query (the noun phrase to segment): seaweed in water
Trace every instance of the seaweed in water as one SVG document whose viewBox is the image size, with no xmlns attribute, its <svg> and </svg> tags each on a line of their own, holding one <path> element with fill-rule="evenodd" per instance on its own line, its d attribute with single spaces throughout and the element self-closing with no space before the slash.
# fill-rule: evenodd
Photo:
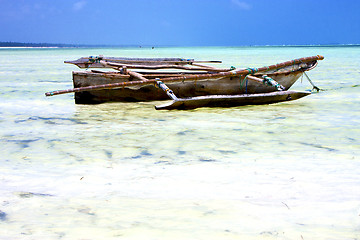
<svg viewBox="0 0 360 240">
<path fill-rule="evenodd" d="M 85 208 L 80 208 L 79 207 L 78 212 L 83 213 L 89 215 L 95 215 L 95 213 L 91 211 L 91 209 L 87 207 L 83 207 Z"/>
<path fill-rule="evenodd" d="M 218 150 L 218 152 L 220 152 L 222 154 L 236 154 L 237 152 L 236 151 L 228 150 Z"/>
<path fill-rule="evenodd" d="M 131 157 L 133 159 L 137 159 L 141 158 L 145 156 L 150 156 L 154 155 L 152 154 L 146 149 L 142 150 L 138 155 Z"/>
<path fill-rule="evenodd" d="M 319 144 L 315 144 L 303 142 L 300 143 L 307 146 L 316 147 L 314 148 L 324 149 L 330 151 L 337 151 L 336 149 L 324 146 Z"/>
<path fill-rule="evenodd" d="M 204 162 L 216 162 L 216 160 L 212 159 L 210 159 L 200 158 L 199 161 Z"/>
<path fill-rule="evenodd" d="M 8 140 L 8 142 L 15 142 L 15 143 L 20 145 L 21 148 L 28 148 L 30 143 L 36 142 L 37 141 L 42 139 L 44 138 L 34 138 L 36 139 L 32 139 L 18 140 Z"/>
<path fill-rule="evenodd" d="M 105 150 L 104 148 L 104 151 L 105 153 L 109 160 L 110 159 L 111 159 L 113 155 L 113 152 L 109 150 Z"/>
<path fill-rule="evenodd" d="M 146 150 L 141 151 L 141 153 L 140 154 L 144 156 L 152 156 L 152 154 L 145 149 Z"/>
<path fill-rule="evenodd" d="M 179 136 L 186 135 L 194 132 L 191 130 L 184 130 L 186 131 L 181 131 L 177 133 L 175 134 L 177 135 L 181 135 Z"/>
<path fill-rule="evenodd" d="M 16 193 L 19 197 L 24 198 L 29 198 L 35 196 L 45 197 L 50 196 L 54 196 L 50 194 L 37 193 L 27 192 L 19 192 L 17 193 Z"/>
<path fill-rule="evenodd" d="M 30 120 L 34 121 L 39 120 L 45 121 L 45 123 L 50 124 L 57 124 L 57 121 L 61 121 L 66 122 L 68 121 L 72 123 L 79 124 L 88 124 L 87 122 L 79 120 L 75 118 L 71 118 L 55 117 L 45 117 L 33 116 L 31 117 L 30 117 L 26 120 Z"/>
<path fill-rule="evenodd" d="M 160 161 L 162 160 L 156 162 L 153 164 L 159 164 L 168 165 L 172 165 L 172 163 L 168 161 Z"/>
<path fill-rule="evenodd" d="M 0 221 L 5 221 L 7 216 L 8 215 L 4 212 L 0 210 Z"/>
<path fill-rule="evenodd" d="M 180 155 L 182 155 L 186 154 L 186 151 L 179 150 L 179 151 L 176 152 Z"/>
</svg>

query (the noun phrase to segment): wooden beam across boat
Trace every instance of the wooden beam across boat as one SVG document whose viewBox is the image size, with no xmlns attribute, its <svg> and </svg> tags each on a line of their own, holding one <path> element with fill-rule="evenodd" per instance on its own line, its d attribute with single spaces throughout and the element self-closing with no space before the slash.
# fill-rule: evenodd
<svg viewBox="0 0 360 240">
<path fill-rule="evenodd" d="M 187 98 L 180 98 L 159 106 L 155 106 L 155 110 L 175 110 L 173 109 L 184 110 L 193 109 L 203 107 L 231 107 L 247 105 L 259 105 L 276 103 L 295 100 L 311 94 L 311 92 L 303 91 L 295 91 L 290 90 L 286 91 L 281 91 L 266 93 L 250 94 L 228 95 L 212 95 L 195 97 Z"/>
<path fill-rule="evenodd" d="M 102 68 L 107 67 L 100 63 L 100 61 L 113 62 L 118 62 L 127 64 L 142 65 L 185 65 L 196 63 L 222 63 L 222 61 L 213 60 L 207 61 L 195 61 L 194 59 L 174 58 L 133 58 L 105 57 L 100 55 L 101 56 L 82 57 L 76 60 L 70 61 L 64 61 L 64 63 L 73 64 L 81 68 Z"/>
<path fill-rule="evenodd" d="M 174 64 L 170 64 L 164 65 L 166 64 L 156 65 L 140 65 L 132 64 L 109 62 L 102 60 L 100 62 L 104 67 L 108 67 L 113 68 L 117 70 L 124 67 L 131 69 L 148 69 L 152 70 L 163 69 L 180 69 L 185 70 L 200 71 L 221 72 L 229 71 L 232 69 L 224 69 L 211 67 L 205 66 L 201 66 L 193 65 L 196 67 L 190 66 L 178 65 Z"/>
</svg>

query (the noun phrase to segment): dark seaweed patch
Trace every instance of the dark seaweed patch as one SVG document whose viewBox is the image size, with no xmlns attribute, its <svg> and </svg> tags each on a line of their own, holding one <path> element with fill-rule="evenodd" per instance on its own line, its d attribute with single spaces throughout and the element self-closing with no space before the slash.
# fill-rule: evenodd
<svg viewBox="0 0 360 240">
<path fill-rule="evenodd" d="M 104 150 L 105 153 L 108 158 L 111 159 L 113 155 L 112 151 L 106 150 Z"/>
<path fill-rule="evenodd" d="M 171 165 L 172 163 L 168 161 L 161 160 L 154 163 L 156 164 L 160 164 L 167 165 Z"/>
<path fill-rule="evenodd" d="M 186 133 L 186 131 L 180 131 L 182 132 L 178 132 L 177 135 L 185 135 Z"/>
<path fill-rule="evenodd" d="M 8 140 L 8 142 L 13 142 L 19 145 L 20 145 L 21 148 L 28 148 L 30 143 L 32 143 L 42 139 L 43 138 L 36 138 L 34 139 L 17 140 Z"/>
<path fill-rule="evenodd" d="M 223 154 L 235 154 L 236 152 L 235 151 L 225 150 L 219 150 L 217 151 Z"/>
<path fill-rule="evenodd" d="M 55 144 L 55 143 L 60 142 L 61 142 L 61 139 L 50 139 L 47 141 L 52 148 Z"/>
<path fill-rule="evenodd" d="M 269 231 L 264 231 L 260 233 L 260 235 L 271 236 L 277 236 L 280 234 L 276 231 L 273 232 Z"/>
<path fill-rule="evenodd" d="M 203 213 L 204 216 L 213 215 L 215 215 L 216 212 L 214 211 L 207 211 Z"/>
<path fill-rule="evenodd" d="M 29 192 L 20 192 L 16 194 L 18 195 L 18 196 L 22 198 L 28 198 L 36 196 L 43 197 L 54 196 L 50 194 L 37 193 Z"/>
<path fill-rule="evenodd" d="M 35 121 L 40 120 L 45 121 L 45 123 L 50 124 L 54 124 L 58 123 L 55 121 L 67 121 L 78 124 L 88 124 L 88 123 L 74 118 L 70 118 L 54 117 L 40 117 L 36 116 L 34 117 L 30 117 L 26 120 L 29 121 Z M 19 121 L 21 121 L 20 119 Z"/>
<path fill-rule="evenodd" d="M 131 159 L 137 159 L 141 158 L 145 156 L 150 156 L 154 155 L 152 154 L 145 149 L 141 151 L 138 155 L 131 157 Z"/>
<path fill-rule="evenodd" d="M 279 120 L 286 119 L 286 117 L 277 117 L 272 120 Z"/>
<path fill-rule="evenodd" d="M 314 148 L 324 149 L 330 151 L 337 151 L 336 149 L 328 147 L 323 146 L 319 144 L 305 143 L 300 143 L 307 146 L 316 147 Z"/>
<path fill-rule="evenodd" d="M 141 158 L 145 156 L 150 156 L 154 155 L 150 153 L 147 149 L 143 149 L 139 154 L 132 157 L 130 158 L 134 159 L 138 159 Z"/>
<path fill-rule="evenodd" d="M 153 155 L 146 150 L 143 150 L 143 152 L 142 150 L 140 154 L 143 156 L 151 156 Z"/>
<path fill-rule="evenodd" d="M 28 121 L 24 119 L 20 119 L 22 120 L 17 120 L 13 121 L 16 123 L 20 123 Z"/>
<path fill-rule="evenodd" d="M 204 162 L 216 162 L 216 160 L 212 159 L 208 159 L 200 158 L 199 161 Z"/>
<path fill-rule="evenodd" d="M 190 133 L 193 131 L 191 130 L 184 130 L 186 131 L 181 131 L 175 134 L 182 136 L 183 135 L 187 135 L 185 134 Z"/>
<path fill-rule="evenodd" d="M 77 210 L 79 211 L 77 212 L 83 213 L 88 215 L 92 215 L 92 216 L 96 214 L 90 210 L 92 209 L 88 208 L 82 208 Z"/>
<path fill-rule="evenodd" d="M 7 214 L 4 212 L 0 210 L 0 221 L 5 221 L 7 217 Z"/>
</svg>

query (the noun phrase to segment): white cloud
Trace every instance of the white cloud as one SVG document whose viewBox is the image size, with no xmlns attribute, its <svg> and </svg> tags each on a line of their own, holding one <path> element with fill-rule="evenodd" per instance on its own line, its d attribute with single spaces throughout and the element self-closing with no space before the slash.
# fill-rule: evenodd
<svg viewBox="0 0 360 240">
<path fill-rule="evenodd" d="M 86 3 L 86 1 L 79 1 L 75 3 L 74 2 L 73 9 L 75 11 L 79 11 L 85 7 Z"/>
<path fill-rule="evenodd" d="M 232 3 L 238 7 L 243 10 L 249 10 L 253 7 L 251 5 L 246 2 L 238 0 L 231 0 Z"/>
</svg>

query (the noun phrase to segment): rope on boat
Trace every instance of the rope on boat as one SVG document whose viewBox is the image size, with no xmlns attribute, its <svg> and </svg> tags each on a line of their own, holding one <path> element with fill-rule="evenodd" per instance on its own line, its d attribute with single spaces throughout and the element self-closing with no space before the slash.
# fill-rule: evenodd
<svg viewBox="0 0 360 240">
<path fill-rule="evenodd" d="M 248 83 L 248 79 L 246 75 L 245 80 L 246 78 L 246 84 L 245 93 L 247 94 L 248 93 L 247 89 Z"/>
<path fill-rule="evenodd" d="M 245 90 L 245 94 L 249 93 L 248 92 L 248 80 L 247 76 L 255 73 L 259 71 L 258 68 L 247 68 L 246 70 L 248 71 L 248 75 L 247 73 L 244 79 L 244 81 L 246 80 Z"/>
<path fill-rule="evenodd" d="M 250 73 L 248 74 L 253 74 L 259 71 L 258 68 L 249 68 L 245 69 Z"/>
<path fill-rule="evenodd" d="M 244 81 L 245 83 L 245 94 L 247 94 L 247 90 L 248 80 L 248 76 L 247 74 L 243 80 L 242 81 L 242 76 L 241 75 L 239 76 L 240 80 L 240 91 L 243 87 Z"/>
<path fill-rule="evenodd" d="M 87 59 L 90 61 L 88 62 L 92 64 L 95 63 L 100 63 L 101 60 L 103 60 L 103 56 L 94 56 L 96 57 L 91 56 Z"/>
<path fill-rule="evenodd" d="M 240 74 L 239 78 L 240 82 L 240 91 L 242 89 L 243 83 L 245 80 L 246 79 L 242 80 L 242 76 Z"/>
<path fill-rule="evenodd" d="M 311 80 L 306 73 L 307 72 L 303 72 L 307 79 L 313 87 L 312 91 L 313 90 L 315 89 L 318 93 L 320 90 L 324 90 L 322 89 L 321 89 L 314 85 L 314 84 Z"/>
</svg>

